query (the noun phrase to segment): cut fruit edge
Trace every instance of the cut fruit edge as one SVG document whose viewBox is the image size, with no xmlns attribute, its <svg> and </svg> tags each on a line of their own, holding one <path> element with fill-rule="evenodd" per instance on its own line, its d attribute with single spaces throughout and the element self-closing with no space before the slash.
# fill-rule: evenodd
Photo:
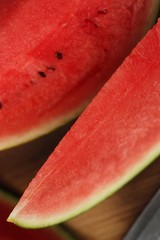
<svg viewBox="0 0 160 240">
<path fill-rule="evenodd" d="M 0 201 L 4 202 L 4 204 L 6 204 L 10 206 L 11 207 L 13 207 L 18 201 L 17 193 L 16 195 L 12 193 L 8 192 L 8 190 L 6 191 L 0 187 Z M 57 225 L 53 227 L 49 227 L 48 230 L 49 231 L 52 233 L 52 231 L 56 233 L 57 235 L 58 236 L 63 238 L 61 239 L 68 240 L 76 240 L 74 236 L 73 237 L 69 230 L 67 230 L 64 226 L 60 225 Z"/>
<path fill-rule="evenodd" d="M 11 136 L 5 138 L 3 141 L 1 139 L 0 146 L 0 151 L 26 143 L 32 140 L 38 139 L 37 138 L 47 134 L 66 124 L 70 121 L 77 118 L 83 110 L 86 107 L 90 100 L 89 100 L 84 103 L 78 108 L 67 114 L 63 116 L 58 117 L 50 120 L 44 123 L 43 123 L 35 128 L 35 127 L 26 132 Z"/>
<path fill-rule="evenodd" d="M 80 203 L 80 208 L 78 205 L 72 210 L 73 209 L 68 210 L 66 214 L 61 214 L 61 216 L 48 217 L 44 224 L 43 219 L 41 223 L 41 219 L 35 217 L 29 218 L 29 222 L 27 217 L 22 218 L 18 218 L 16 217 L 23 207 L 25 207 L 25 202 L 24 204 L 21 208 L 15 209 L 14 209 L 10 215 L 7 220 L 8 222 L 12 222 L 15 224 L 24 228 L 41 228 L 56 224 L 58 224 L 76 216 L 88 210 L 93 207 L 98 203 L 104 200 L 108 197 L 110 197 L 110 196 L 121 188 L 132 179 L 141 172 L 155 160 L 160 154 L 160 142 L 157 144 L 151 149 L 150 150 L 143 158 L 143 161 L 138 161 L 140 162 L 130 169 L 126 170 L 128 171 L 116 181 L 116 184 L 107 187 L 107 188 L 100 192 L 95 191 L 89 198 L 84 201 Z M 84 208 L 81 207 L 83 204 Z M 96 196 L 101 196 L 99 197 Z"/>
<path fill-rule="evenodd" d="M 48 120 L 47 120 L 43 123 L 42 123 L 38 126 L 33 126 L 33 128 L 28 130 L 28 131 L 21 132 L 12 136 L 3 136 L 5 137 L 0 140 L 0 151 L 6 149 L 11 148 L 15 146 L 20 145 L 33 140 L 47 134 L 52 131 L 53 131 L 57 128 L 64 125 L 71 120 L 77 118 L 88 104 L 90 102 L 90 98 L 89 100 L 79 106 L 63 116 L 59 116 L 59 117 Z M 160 5 L 160 1 L 159 0 L 155 0 L 153 4 L 151 6 L 144 25 L 145 25 L 142 31 L 142 37 L 146 31 L 147 30 L 154 24 L 154 23 L 158 14 L 158 10 Z"/>
<path fill-rule="evenodd" d="M 87 194 L 88 196 L 80 202 L 75 202 L 66 209 L 60 209 L 58 214 L 53 212 L 53 216 L 49 216 L 48 212 L 45 216 L 38 217 L 38 212 L 33 215 L 24 210 L 27 210 L 27 205 L 33 207 L 31 202 L 33 193 L 33 196 L 35 192 L 35 188 L 29 189 L 33 191 L 28 192 L 24 198 L 20 203 L 13 211 L 7 220 L 25 228 L 40 228 L 66 221 L 67 220 L 90 209 L 91 208 L 111 195 L 122 187 L 129 181 L 143 170 L 160 155 L 160 144 L 159 131 L 157 132 L 159 129 L 159 116 L 157 120 L 158 127 L 155 132 L 153 133 L 158 133 L 158 137 L 154 137 L 150 145 L 144 145 L 147 147 L 142 154 L 138 157 L 136 157 L 136 163 L 129 165 L 127 169 L 123 170 L 119 176 L 114 179 L 110 184 L 101 185 L 101 187 L 94 189 L 91 194 Z M 153 79 L 155 79 L 155 82 L 153 81 L 154 88 L 159 85 L 154 85 L 159 82 L 155 75 L 152 75 Z M 154 103 L 156 99 L 156 103 L 159 96 L 159 88 L 155 88 L 158 89 L 155 94 Z M 153 40 L 149 36 L 155 36 L 153 35 L 148 35 L 148 39 Z M 146 48 L 148 43 L 151 44 L 151 41 L 145 43 Z M 143 97 L 147 96 L 145 99 L 149 96 L 144 91 L 145 95 Z M 160 113 L 157 109 L 160 109 L 156 107 L 156 112 L 159 114 Z M 43 176 L 42 178 L 40 182 L 41 184 L 43 181 Z M 155 34 L 156 26 L 153 31 Z M 142 44 L 140 48 L 144 49 Z M 116 83 L 119 82 L 116 77 Z M 142 120 L 139 122 L 143 125 L 143 124 Z M 140 56 L 143 55 L 140 51 Z M 153 104 L 151 106 L 158 106 Z M 159 27 L 160 25 L 160 19 L 159 21 Z M 157 57 L 157 51 L 155 51 Z M 159 57 L 158 59 L 157 59 L 159 64 Z M 85 113 L 88 111 L 86 109 Z M 37 188 L 40 186 L 38 184 Z M 70 156 L 70 153 L 67 154 Z M 159 43 L 157 40 L 157 44 Z"/>
</svg>

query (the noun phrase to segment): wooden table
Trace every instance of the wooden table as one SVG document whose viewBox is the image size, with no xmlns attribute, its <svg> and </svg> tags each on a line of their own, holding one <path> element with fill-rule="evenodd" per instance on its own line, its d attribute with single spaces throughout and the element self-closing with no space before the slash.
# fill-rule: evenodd
<svg viewBox="0 0 160 240">
<path fill-rule="evenodd" d="M 160 157 L 154 162 L 149 167 L 133 180 L 111 197 L 85 213 L 65 223 L 66 226 L 77 234 L 81 240 L 121 240 L 131 225 L 160 186 Z M 0 152 L 0 184 L 12 190 L 21 194 L 27 186 L 30 181 L 35 174 L 64 134 L 69 128 L 72 123 L 44 137 L 30 143 L 8 150 Z"/>
</svg>

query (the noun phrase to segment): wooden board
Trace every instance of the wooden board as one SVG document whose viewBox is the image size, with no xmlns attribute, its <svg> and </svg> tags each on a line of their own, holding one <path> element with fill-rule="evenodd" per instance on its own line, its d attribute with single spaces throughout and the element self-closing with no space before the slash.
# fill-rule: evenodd
<svg viewBox="0 0 160 240">
<path fill-rule="evenodd" d="M 65 223 L 66 226 L 77 233 L 80 239 L 85 240 L 122 240 L 125 234 L 148 202 L 160 186 L 160 158 L 159 158 L 138 176 L 111 197 L 98 205 L 94 208 L 79 216 Z M 71 125 L 71 123 L 66 126 L 44 137 L 32 142 L 16 148 L 0 152 L 0 187 L 4 186 L 21 194 L 27 186 L 32 178 L 47 158 L 47 157 Z"/>
</svg>

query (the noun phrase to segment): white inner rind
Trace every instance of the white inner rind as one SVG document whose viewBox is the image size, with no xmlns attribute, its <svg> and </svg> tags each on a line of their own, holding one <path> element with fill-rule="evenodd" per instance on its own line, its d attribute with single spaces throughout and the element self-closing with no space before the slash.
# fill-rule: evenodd
<svg viewBox="0 0 160 240">
<path fill-rule="evenodd" d="M 82 111 L 87 105 L 89 101 L 87 101 L 80 106 L 76 109 L 69 113 L 65 115 L 55 119 L 55 118 L 45 122 L 45 123 L 35 127 L 35 126 L 31 129 L 22 133 L 18 133 L 18 134 L 6 137 L 0 139 L 0 151 L 6 149 L 22 144 L 35 139 L 46 134 L 59 127 L 70 121 L 72 119 L 76 118 Z M 152 0 L 153 4 L 150 4 L 150 8 L 146 18 L 146 23 L 144 23 L 144 27 L 142 31 L 142 36 L 145 34 L 148 29 L 152 26 L 158 12 L 160 5 L 160 1 L 158 0 Z"/>
<path fill-rule="evenodd" d="M 55 118 L 29 130 L 23 133 L 19 133 L 15 135 L 6 137 L 4 139 L 0 139 L 0 150 L 2 150 L 13 147 L 17 145 L 19 145 L 35 139 L 46 134 L 59 127 L 65 124 L 71 120 L 79 116 L 79 115 L 83 110 L 85 108 L 89 101 L 88 101 L 84 103 L 80 106 L 80 107 L 65 115 Z"/>
<path fill-rule="evenodd" d="M 123 186 L 134 177 L 144 169 L 155 159 L 160 155 L 160 142 L 158 142 L 148 151 L 144 154 L 144 156 L 139 159 L 136 159 L 136 164 L 133 166 L 127 169 L 125 173 L 122 175 L 120 175 L 118 180 L 109 185 L 107 185 L 107 183 L 105 188 L 103 187 L 102 191 L 95 191 L 86 199 L 85 199 L 78 204 L 77 202 L 75 207 L 74 205 L 70 206 L 69 209 L 65 209 L 65 212 L 60 212 L 62 213 L 55 217 L 54 213 L 47 215 L 49 216 L 44 216 L 40 218 L 35 216 L 30 215 L 26 215 L 22 216 L 21 213 L 21 209 L 25 208 L 25 203 L 24 205 L 21 203 L 20 207 L 16 207 L 10 215 L 8 219 L 9 222 L 12 222 L 16 224 L 25 228 L 41 228 L 60 223 L 65 221 L 76 216 L 77 215 L 82 213 L 86 211 L 100 202 L 111 195 Z"/>
</svg>

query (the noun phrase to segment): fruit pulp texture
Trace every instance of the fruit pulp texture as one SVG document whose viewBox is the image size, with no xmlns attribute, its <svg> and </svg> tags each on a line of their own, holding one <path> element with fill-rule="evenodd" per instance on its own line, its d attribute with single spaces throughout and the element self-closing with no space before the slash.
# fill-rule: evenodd
<svg viewBox="0 0 160 240">
<path fill-rule="evenodd" d="M 40 170 L 27 189 L 11 215 L 10 219 L 23 226 L 27 225 L 26 219 L 29 218 L 32 223 L 35 227 L 43 226 L 63 221 L 93 206 L 115 191 L 137 174 L 151 162 L 160 154 L 160 83 L 159 79 L 160 73 L 159 67 L 160 63 L 159 45 L 160 33 L 160 20 L 156 25 L 139 44 L 112 77 L 105 85 L 63 139 Z"/>
<path fill-rule="evenodd" d="M 2 127 L 0 133 L 0 139 L 19 133 L 19 134 L 42 125 L 44 123 L 73 111 L 80 106 L 93 97 L 104 83 L 111 75 L 137 42 L 141 36 L 146 22 L 146 16 L 149 6 L 153 1 L 140 0 L 133 4 L 133 0 L 128 1 L 124 0 L 120 2 L 116 0 L 108 1 L 101 0 L 97 2 L 96 0 L 78 1 L 60 0 L 56 1 L 46 0 L 21 0 L 15 1 L 7 0 L 0 3 L 1 16 L 0 31 L 0 104 L 0 124 Z"/>
</svg>

